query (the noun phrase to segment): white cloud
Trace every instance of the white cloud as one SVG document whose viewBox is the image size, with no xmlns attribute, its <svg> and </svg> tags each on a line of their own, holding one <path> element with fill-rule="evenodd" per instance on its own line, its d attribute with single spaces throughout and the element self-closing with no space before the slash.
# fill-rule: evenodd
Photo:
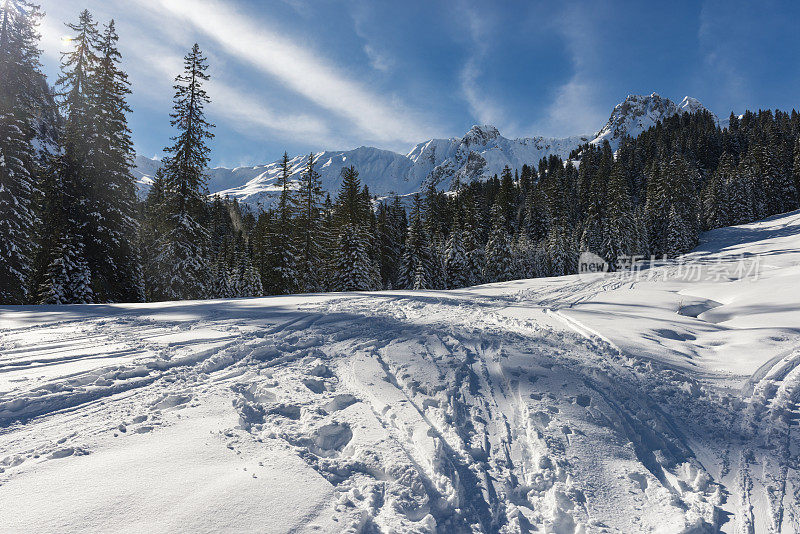
<svg viewBox="0 0 800 534">
<path fill-rule="evenodd" d="M 707 70 L 700 79 L 704 82 L 708 79 L 714 80 L 712 84 L 702 83 L 702 89 L 708 93 L 715 93 L 721 96 L 734 107 L 744 107 L 750 96 L 750 89 L 747 77 L 743 74 L 735 56 L 737 46 L 741 46 L 741 42 L 747 42 L 749 36 L 742 36 L 740 32 L 732 32 L 731 26 L 726 19 L 726 14 L 730 16 L 731 5 L 715 1 L 708 1 L 703 3 L 700 13 L 700 23 L 698 29 L 698 40 L 703 57 L 704 65 Z"/>
<path fill-rule="evenodd" d="M 596 18 L 591 12 L 598 7 L 581 3 L 565 10 L 555 22 L 557 28 L 565 43 L 571 58 L 573 70 L 571 77 L 556 90 L 554 98 L 546 110 L 543 118 L 536 123 L 535 127 L 544 134 L 550 136 L 565 136 L 597 133 L 608 118 L 609 110 L 603 105 L 600 91 L 601 81 L 592 70 L 592 66 L 599 63 L 598 56 L 601 45 L 601 33 L 596 26 Z"/>
<path fill-rule="evenodd" d="M 471 114 L 480 124 L 491 124 L 497 126 L 504 134 L 514 128 L 507 123 L 506 116 L 502 106 L 484 92 L 480 84 L 480 79 L 483 74 L 481 66 L 488 56 L 488 48 L 486 44 L 489 40 L 492 29 L 485 14 L 479 13 L 470 6 L 463 4 L 460 9 L 465 15 L 470 39 L 470 45 L 471 53 L 460 72 L 459 79 L 462 95 L 467 103 Z"/>
<path fill-rule="evenodd" d="M 165 123 L 169 120 L 166 114 L 170 110 L 174 79 L 183 69 L 183 52 L 174 42 L 192 42 L 185 28 L 165 24 L 156 31 L 147 33 L 141 31 L 141 25 L 148 22 L 140 12 L 141 6 L 132 6 L 125 1 L 113 0 L 118 2 L 111 10 L 108 2 L 86 5 L 102 24 L 111 12 L 117 17 L 124 63 L 123 68 L 128 72 L 134 94 L 135 108 L 143 106 L 163 109 Z M 342 143 L 341 137 L 331 134 L 329 127 L 323 119 L 306 114 L 279 111 L 268 106 L 260 100 L 257 92 L 245 92 L 222 79 L 212 78 L 207 88 L 213 102 L 206 111 L 213 121 L 226 125 L 252 138 L 262 137 L 267 132 L 280 135 L 294 141 L 300 141 L 324 146 L 330 143 Z M 42 36 L 41 48 L 47 59 L 60 60 L 60 52 L 68 45 L 62 40 L 70 32 L 57 17 L 76 16 L 61 4 L 49 7 L 40 29 Z"/>
<path fill-rule="evenodd" d="M 369 44 L 365 44 L 363 49 L 368 58 L 373 69 L 383 72 L 388 72 L 393 65 L 392 59 L 387 55 L 379 51 L 373 46 Z"/>
<path fill-rule="evenodd" d="M 179 21 L 188 22 L 199 31 L 212 38 L 226 53 L 250 64 L 262 72 L 273 77 L 289 89 L 325 109 L 349 120 L 358 130 L 360 137 L 388 143 L 414 142 L 432 135 L 433 129 L 421 115 L 372 92 L 333 67 L 332 63 L 285 37 L 281 33 L 270 28 L 267 23 L 239 13 L 225 3 L 208 0 L 136 0 L 143 8 L 156 8 Z"/>
</svg>

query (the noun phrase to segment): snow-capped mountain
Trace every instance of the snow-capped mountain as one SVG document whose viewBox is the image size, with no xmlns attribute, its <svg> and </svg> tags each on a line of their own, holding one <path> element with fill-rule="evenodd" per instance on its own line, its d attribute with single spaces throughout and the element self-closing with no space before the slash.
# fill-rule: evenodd
<svg viewBox="0 0 800 534">
<path fill-rule="evenodd" d="M 332 193 L 339 187 L 341 169 L 353 164 L 359 172 L 361 180 L 376 195 L 406 195 L 420 191 L 430 184 L 442 189 L 451 189 L 457 182 L 466 183 L 474 179 L 484 179 L 500 173 L 505 166 L 519 170 L 523 164 L 537 164 L 543 158 L 556 155 L 566 159 L 573 150 L 588 142 L 598 144 L 607 139 L 615 150 L 625 135 L 636 136 L 665 118 L 684 112 L 695 112 L 706 109 L 698 100 L 687 96 L 678 104 L 653 92 L 649 95 L 631 95 L 615 107 L 607 123 L 597 134 L 559 138 L 536 137 L 511 139 L 502 136 L 498 129 L 491 125 L 473 126 L 464 136 L 446 139 L 432 139 L 418 144 L 405 155 L 373 147 L 363 147 L 346 151 L 327 151 L 317 154 L 316 170 L 320 173 L 323 189 Z M 280 171 L 280 161 L 263 165 L 230 169 L 221 167 L 208 170 L 208 189 L 213 194 L 225 195 L 251 205 L 268 205 L 278 192 L 276 184 Z M 142 193 L 148 190 L 160 161 L 140 156 L 136 160 L 135 174 Z M 308 155 L 298 155 L 290 160 L 291 175 L 297 180 L 304 171 Z"/>
<path fill-rule="evenodd" d="M 361 180 L 375 195 L 406 195 L 423 190 L 430 182 L 442 189 L 450 189 L 457 179 L 463 183 L 499 174 L 506 165 L 514 169 L 520 169 L 524 163 L 537 164 L 539 160 L 553 154 L 566 158 L 573 149 L 590 140 L 591 136 L 560 138 L 546 138 L 542 137 L 511 139 L 504 138 L 494 126 L 473 126 L 462 138 L 433 139 L 417 145 L 406 155 L 372 147 L 362 147 L 347 151 L 327 151 L 317 154 L 316 170 L 320 174 L 323 189 L 332 193 L 339 188 L 341 169 L 352 165 L 359 171 Z M 277 181 L 280 174 L 280 160 L 265 165 L 233 168 L 215 168 L 208 171 L 208 189 L 212 193 L 230 197 L 251 205 L 268 205 L 278 192 Z M 134 172 L 142 192 L 148 190 L 160 161 L 138 156 Z M 299 179 L 306 167 L 308 155 L 299 155 L 289 160 L 292 179 Z"/>
<path fill-rule="evenodd" d="M 591 144 L 600 144 L 607 139 L 615 151 L 618 147 L 621 139 L 626 136 L 635 137 L 665 119 L 680 113 L 695 113 L 700 111 L 707 110 L 697 99 L 687 96 L 678 104 L 667 98 L 662 97 L 655 92 L 650 95 L 630 95 L 621 103 L 615 107 L 607 123 L 598 133 Z"/>
</svg>

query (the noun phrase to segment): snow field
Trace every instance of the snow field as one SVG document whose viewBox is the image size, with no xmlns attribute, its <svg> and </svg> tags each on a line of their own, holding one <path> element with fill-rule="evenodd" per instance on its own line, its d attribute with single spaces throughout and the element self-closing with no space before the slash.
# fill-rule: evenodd
<svg viewBox="0 0 800 534">
<path fill-rule="evenodd" d="M 800 359 L 797 263 L 800 259 L 800 214 L 794 213 L 753 224 L 710 232 L 688 260 L 707 269 L 738 262 L 742 253 L 762 256 L 758 277 L 721 276 L 697 282 L 676 262 L 667 262 L 635 280 L 621 275 L 516 281 L 455 291 L 390 292 L 151 304 L 0 309 L 0 502 L 4 502 L 3 530 L 51 532 L 100 531 L 420 532 L 796 532 L 800 530 L 797 421 L 800 417 Z"/>
</svg>

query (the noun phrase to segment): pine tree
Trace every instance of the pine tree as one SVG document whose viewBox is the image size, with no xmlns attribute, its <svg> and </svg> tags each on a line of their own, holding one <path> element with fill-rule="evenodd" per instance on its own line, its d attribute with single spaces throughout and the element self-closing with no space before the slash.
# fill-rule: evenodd
<svg viewBox="0 0 800 534">
<path fill-rule="evenodd" d="M 156 266 L 153 295 L 160 300 L 174 300 L 204 298 L 208 292 L 207 231 L 199 222 L 206 207 L 204 198 L 205 182 L 204 172 L 209 161 L 210 149 L 206 143 L 214 137 L 210 130 L 214 127 L 204 117 L 204 106 L 211 101 L 202 85 L 210 78 L 206 73 L 208 65 L 199 47 L 196 43 L 184 59 L 184 72 L 176 77 L 175 94 L 171 125 L 178 130 L 178 134 L 172 138 L 173 144 L 164 149 L 169 156 L 163 162 L 163 178 L 166 203 L 164 229 L 158 240 L 154 262 Z"/>
<path fill-rule="evenodd" d="M 693 242 L 684 217 L 679 213 L 676 205 L 672 205 L 667 219 L 667 227 L 665 239 L 665 254 L 670 257 L 675 257 L 689 251 L 693 247 Z"/>
<path fill-rule="evenodd" d="M 369 256 L 369 250 L 368 237 L 364 228 L 351 223 L 346 223 L 338 230 L 338 237 L 333 257 L 334 289 L 338 291 L 352 291 L 375 290 L 380 288 L 380 274 L 377 266 Z"/>
<path fill-rule="evenodd" d="M 456 219 L 447 241 L 444 261 L 445 259 L 446 289 L 456 289 L 469 286 L 471 281 L 468 270 L 467 256 L 464 248 L 462 232 L 460 221 Z"/>
<path fill-rule="evenodd" d="M 54 253 L 46 274 L 45 281 L 41 288 L 39 303 L 44 304 L 68 304 L 72 303 L 81 304 L 94 302 L 91 285 L 91 273 L 87 262 L 84 257 L 82 246 L 74 236 L 64 235 Z"/>
<path fill-rule="evenodd" d="M 288 155 L 285 151 L 281 164 L 281 170 L 278 181 L 278 185 L 282 190 L 278 201 L 276 217 L 272 225 L 274 229 L 271 234 L 269 242 L 269 268 L 270 272 L 267 277 L 270 281 L 268 289 L 271 294 L 289 294 L 298 290 L 300 279 L 298 269 L 298 253 L 293 234 L 294 220 L 298 214 L 298 200 L 290 182 L 291 171 L 290 171 Z"/>
<path fill-rule="evenodd" d="M 403 253 L 405 233 L 408 225 L 405 211 L 398 197 L 395 197 L 391 205 L 384 203 L 379 204 L 376 225 L 376 231 L 379 250 L 378 255 L 383 288 L 392 289 L 398 287 L 398 280 Z"/>
<path fill-rule="evenodd" d="M 130 110 L 125 98 L 130 92 L 127 76 L 119 67 L 121 56 L 117 48 L 118 37 L 113 19 L 105 28 L 98 44 L 98 65 L 92 75 L 95 88 L 94 121 L 97 133 L 92 150 L 95 172 L 91 201 L 95 221 L 85 230 L 93 236 L 86 240 L 95 245 L 87 251 L 87 258 L 92 272 L 96 298 L 100 301 L 139 301 L 143 299 L 143 285 L 140 259 L 135 246 L 135 239 L 138 229 L 136 217 L 136 183 L 130 171 L 133 164 L 133 145 L 126 115 Z"/>
<path fill-rule="evenodd" d="M 491 282 L 512 280 L 514 276 L 514 267 L 510 239 L 506 227 L 506 220 L 502 209 L 500 205 L 496 203 L 492 209 L 492 228 L 489 239 L 486 246 L 486 273 L 487 279 Z"/>
<path fill-rule="evenodd" d="M 575 273 L 577 262 L 576 245 L 568 228 L 562 225 L 556 225 L 551 228 L 545 243 L 545 248 L 548 258 L 548 274 L 551 276 L 560 276 Z"/>
<path fill-rule="evenodd" d="M 218 257 L 214 263 L 211 270 L 211 289 L 209 293 L 214 298 L 225 299 L 235 297 L 236 295 L 231 284 L 230 276 L 224 261 L 221 257 Z"/>
<path fill-rule="evenodd" d="M 320 207 L 322 192 L 319 174 L 315 169 L 316 159 L 312 152 L 308 157 L 305 171 L 302 176 L 300 191 L 300 214 L 298 222 L 298 249 L 299 257 L 298 268 L 301 291 L 310 292 L 321 290 L 323 285 L 321 273 L 323 266 L 322 255 L 323 229 L 320 213 Z"/>
<path fill-rule="evenodd" d="M 474 199 L 470 197 L 463 204 L 464 215 L 462 224 L 463 246 L 465 252 L 466 260 L 465 270 L 466 286 L 472 286 L 484 283 L 485 279 L 486 264 L 485 257 L 485 250 L 481 240 L 480 233 L 479 224 L 474 203 Z"/>
<path fill-rule="evenodd" d="M 399 279 L 400 286 L 409 289 L 430 289 L 434 287 L 435 280 L 434 261 L 423 219 L 422 210 L 422 202 L 419 195 L 415 195 L 410 225 L 408 229 L 405 249 Z"/>
<path fill-rule="evenodd" d="M 33 202 L 35 186 L 33 173 L 35 157 L 35 151 L 31 141 L 34 135 L 34 120 L 40 103 L 38 85 L 40 74 L 37 26 L 41 16 L 38 7 L 23 0 L 13 0 L 0 4 L 0 303 L 19 304 L 27 301 L 34 253 L 32 232 L 35 216 Z"/>
<path fill-rule="evenodd" d="M 602 253 L 609 264 L 617 266 L 622 258 L 634 255 L 637 250 L 635 242 L 635 230 L 632 201 L 629 193 L 628 182 L 621 165 L 614 165 L 607 184 L 606 203 L 604 210 L 603 236 Z"/>
<path fill-rule="evenodd" d="M 733 219 L 731 208 L 732 201 L 731 197 L 736 170 L 735 161 L 730 154 L 724 153 L 720 159 L 716 170 L 706 184 L 703 190 L 703 217 L 705 229 L 713 229 L 729 225 Z"/>
</svg>

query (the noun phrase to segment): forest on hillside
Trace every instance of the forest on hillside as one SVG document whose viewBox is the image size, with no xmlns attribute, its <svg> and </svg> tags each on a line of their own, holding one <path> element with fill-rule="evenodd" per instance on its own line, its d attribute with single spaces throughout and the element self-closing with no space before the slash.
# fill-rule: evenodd
<svg viewBox="0 0 800 534">
<path fill-rule="evenodd" d="M 70 25 L 72 48 L 63 56 L 60 76 L 52 87 L 41 71 L 37 25 L 42 15 L 37 6 L 21 0 L 0 8 L 0 304 L 45 304 L 148 301 L 240 297 L 310 292 L 392 289 L 450 289 L 491 282 L 575 273 L 580 251 L 597 253 L 613 266 L 629 256 L 675 257 L 695 247 L 700 231 L 748 222 L 795 209 L 800 205 L 800 115 L 795 111 L 761 110 L 733 116 L 723 130 L 709 111 L 676 115 L 633 138 L 623 139 L 616 153 L 609 144 L 580 146 L 566 161 L 554 156 L 484 180 L 451 184 L 446 192 L 431 186 L 410 199 L 376 199 L 360 181 L 357 168 L 344 168 L 340 190 L 332 194 L 322 190 L 314 154 L 309 154 L 300 182 L 291 181 L 286 154 L 276 204 L 256 212 L 227 198 L 209 197 L 204 186 L 214 128 L 204 114 L 212 99 L 206 92 L 208 61 L 196 43 L 185 56 L 184 71 L 176 75 L 173 111 L 168 118 L 175 132 L 164 148 L 166 156 L 146 199 L 138 200 L 132 170 L 134 152 L 128 120 L 130 87 L 122 63 L 114 21 L 100 26 L 86 10 Z"/>
</svg>

